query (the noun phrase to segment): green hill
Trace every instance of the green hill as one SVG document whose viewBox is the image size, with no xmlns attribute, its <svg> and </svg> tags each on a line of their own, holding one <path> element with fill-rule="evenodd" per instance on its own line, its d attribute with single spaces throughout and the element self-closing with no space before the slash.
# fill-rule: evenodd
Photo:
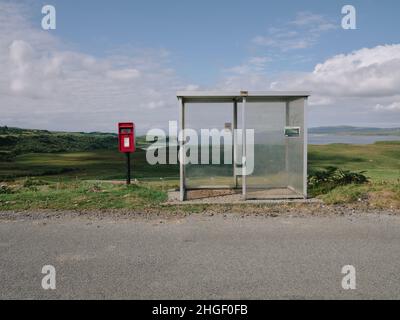
<svg viewBox="0 0 400 320">
<path fill-rule="evenodd" d="M 0 160 L 5 161 L 12 161 L 17 155 L 31 153 L 45 153 L 68 152 L 103 150 L 115 150 L 117 147 L 117 135 L 112 133 L 107 133 L 93 132 L 89 133 L 79 132 L 52 132 L 45 130 L 38 130 L 3 127 L 0 127 Z"/>
</svg>

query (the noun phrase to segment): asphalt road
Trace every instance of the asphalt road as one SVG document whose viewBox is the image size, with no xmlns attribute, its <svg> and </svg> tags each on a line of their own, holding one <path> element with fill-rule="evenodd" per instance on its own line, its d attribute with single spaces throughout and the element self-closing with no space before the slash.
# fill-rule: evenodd
<svg viewBox="0 0 400 320">
<path fill-rule="evenodd" d="M 332 299 L 400 298 L 400 216 L 381 215 L 314 217 L 292 217 L 278 218 L 227 216 L 200 216 L 170 220 L 126 220 L 69 218 L 16 221 L 0 221 L 0 299 L 47 299 L 117 299 Z M 56 270 L 56 290 L 44 290 L 41 286 L 43 265 L 53 265 Z M 343 290 L 341 269 L 345 265 L 353 265 L 356 269 L 356 290 Z"/>
</svg>

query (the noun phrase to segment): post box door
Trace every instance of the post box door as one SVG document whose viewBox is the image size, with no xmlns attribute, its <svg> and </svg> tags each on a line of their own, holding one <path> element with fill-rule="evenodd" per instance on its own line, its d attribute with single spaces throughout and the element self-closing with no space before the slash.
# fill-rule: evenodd
<svg viewBox="0 0 400 320">
<path fill-rule="evenodd" d="M 119 124 L 119 148 L 120 152 L 134 152 L 135 150 L 134 131 L 134 127 L 133 123 L 131 124 Z"/>
</svg>

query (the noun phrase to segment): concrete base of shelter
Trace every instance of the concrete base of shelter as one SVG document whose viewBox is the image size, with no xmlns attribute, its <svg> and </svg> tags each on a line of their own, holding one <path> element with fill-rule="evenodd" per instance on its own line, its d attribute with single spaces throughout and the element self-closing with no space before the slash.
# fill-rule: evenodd
<svg viewBox="0 0 400 320">
<path fill-rule="evenodd" d="M 170 190 L 168 193 L 168 203 L 171 204 L 243 204 L 276 203 L 317 203 L 322 202 L 318 199 L 305 199 L 297 194 L 293 193 L 289 190 L 283 189 L 257 190 L 251 190 L 248 194 L 248 199 L 244 200 L 240 189 L 207 189 L 187 190 L 185 194 L 185 201 L 179 201 L 179 191 L 175 190 Z"/>
</svg>

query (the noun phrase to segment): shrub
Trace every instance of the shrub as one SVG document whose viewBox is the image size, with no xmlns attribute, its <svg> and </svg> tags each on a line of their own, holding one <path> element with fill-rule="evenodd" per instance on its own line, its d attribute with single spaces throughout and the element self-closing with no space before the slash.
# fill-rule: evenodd
<svg viewBox="0 0 400 320">
<path fill-rule="evenodd" d="M 0 194 L 12 194 L 13 192 L 13 191 L 10 187 L 5 184 L 0 184 Z"/>
<path fill-rule="evenodd" d="M 311 194 L 316 195 L 328 192 L 338 186 L 342 186 L 350 184 L 363 184 L 369 182 L 368 177 L 364 176 L 365 171 L 357 172 L 352 172 L 348 170 L 344 170 L 334 167 L 328 167 L 324 170 L 319 170 L 310 172 L 308 179 L 308 186 Z"/>
<path fill-rule="evenodd" d="M 0 150 L 0 161 L 8 162 L 12 162 L 15 158 L 15 154 L 13 152 L 9 151 Z"/>
<path fill-rule="evenodd" d="M 46 185 L 48 185 L 48 183 L 42 180 L 39 180 L 28 177 L 24 182 L 23 187 L 28 188 L 39 186 Z"/>
</svg>

